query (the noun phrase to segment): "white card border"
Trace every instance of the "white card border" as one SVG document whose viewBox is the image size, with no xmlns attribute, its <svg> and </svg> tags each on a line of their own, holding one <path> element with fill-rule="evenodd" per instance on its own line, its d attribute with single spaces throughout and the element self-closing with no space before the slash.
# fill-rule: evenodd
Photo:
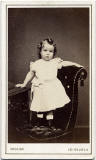
<svg viewBox="0 0 96 160">
<path fill-rule="evenodd" d="M 76 1 L 72 2 L 68 1 L 60 1 L 58 4 L 58 1 L 49 1 L 51 2 L 45 1 L 41 1 L 43 2 L 37 1 L 28 1 L 30 2 L 22 1 L 11 1 L 7 0 L 9 1 L 2 1 L 2 13 L 3 17 L 2 22 L 2 36 L 1 34 L 2 40 L 2 75 L 2 106 L 5 106 L 5 107 L 6 108 L 2 107 L 2 135 L 3 135 L 2 140 L 2 157 L 4 158 L 8 157 L 9 158 L 15 157 L 16 158 L 24 158 L 25 160 L 25 157 L 33 158 L 42 158 L 42 159 L 47 157 L 48 158 L 56 158 L 54 159 L 60 158 L 58 159 L 65 158 L 70 158 L 68 157 L 75 158 L 79 157 L 82 158 L 90 158 L 94 156 L 93 147 L 94 144 L 92 143 L 94 138 L 94 129 L 93 131 L 94 125 L 93 127 L 94 121 L 94 116 L 93 111 L 94 113 L 94 107 L 93 109 L 91 108 L 90 116 L 91 116 L 91 128 L 92 126 L 91 133 L 91 152 L 89 155 L 88 153 L 83 155 L 79 153 L 77 156 L 74 152 L 73 154 L 67 153 L 62 153 L 58 154 L 54 153 L 49 153 L 45 154 L 39 153 L 32 154 L 28 153 L 17 155 L 18 153 L 15 154 L 11 153 L 7 153 L 6 150 L 7 146 L 5 147 L 7 140 L 8 135 L 5 134 L 6 131 L 8 131 L 8 126 L 7 124 L 7 128 L 3 128 L 8 120 L 8 115 L 7 117 L 7 121 L 6 121 L 6 117 L 5 112 L 7 111 L 6 106 L 6 100 L 7 95 L 5 86 L 7 86 L 6 78 L 8 75 L 6 76 L 6 68 L 8 68 L 9 67 L 4 65 L 7 64 L 8 57 L 6 55 L 6 50 L 8 54 L 7 46 L 5 49 L 6 44 L 8 46 L 7 44 L 8 40 L 7 41 L 8 35 L 6 36 L 7 32 L 8 33 L 6 29 L 7 21 L 7 16 L 6 7 L 8 6 L 13 8 L 14 7 L 18 6 L 18 7 L 22 5 L 22 7 L 38 7 L 43 6 L 44 8 L 47 7 L 55 7 L 65 5 L 69 7 L 70 4 L 70 7 L 75 6 L 75 7 L 82 6 L 87 7 L 91 5 L 92 9 L 91 11 L 92 11 L 91 15 L 92 17 L 91 22 L 92 20 L 91 26 L 92 24 L 91 29 L 92 29 L 90 37 L 92 37 L 92 44 L 90 44 L 90 50 L 92 53 L 92 60 L 90 56 L 90 61 L 94 61 L 89 63 L 92 63 L 92 67 L 90 67 L 91 78 L 90 81 L 92 81 L 92 86 L 90 86 L 91 92 L 89 93 L 91 93 L 90 97 L 91 97 L 92 103 L 91 107 L 94 106 L 93 105 L 94 97 L 91 96 L 93 95 L 94 95 L 93 85 L 95 84 L 93 74 L 95 73 L 93 68 L 94 68 L 95 61 L 94 46 L 94 41 L 93 37 L 94 33 L 94 3 L 91 2 L 93 1 L 83 1 L 85 2 L 80 1 Z M 20 145 L 18 144 L 17 144 L 15 145 Z M 60 145 L 58 144 L 57 144 L 58 146 Z M 6 95 L 6 96 L 3 96 L 4 95 Z M 65 147 L 65 142 L 64 145 Z M 39 145 L 41 145 L 40 143 Z M 8 100 L 7 101 L 8 103 Z M 53 145 L 54 147 L 54 144 Z M 84 144 L 83 145 L 84 147 Z"/>
</svg>

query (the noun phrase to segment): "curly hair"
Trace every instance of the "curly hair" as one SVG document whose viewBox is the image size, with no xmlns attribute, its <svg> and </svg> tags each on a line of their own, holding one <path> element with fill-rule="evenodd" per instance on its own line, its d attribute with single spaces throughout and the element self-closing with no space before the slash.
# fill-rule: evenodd
<svg viewBox="0 0 96 160">
<path fill-rule="evenodd" d="M 57 51 L 56 45 L 53 40 L 52 38 L 47 38 L 45 39 L 38 44 L 40 45 L 37 45 L 39 58 L 41 58 L 41 53 L 40 55 L 43 45 L 44 45 L 44 41 L 47 41 L 47 43 L 54 46 L 54 57 L 56 55 Z"/>
</svg>

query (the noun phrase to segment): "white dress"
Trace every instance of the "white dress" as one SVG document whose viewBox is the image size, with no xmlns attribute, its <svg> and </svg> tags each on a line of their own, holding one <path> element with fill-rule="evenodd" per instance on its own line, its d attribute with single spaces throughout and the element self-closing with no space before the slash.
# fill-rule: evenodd
<svg viewBox="0 0 96 160">
<path fill-rule="evenodd" d="M 34 71 L 35 72 L 35 76 L 33 80 L 32 81 L 31 94 L 33 91 L 33 97 L 30 108 L 31 111 L 42 112 L 44 112 L 54 110 L 57 108 L 61 108 L 62 107 L 66 104 L 70 102 L 70 100 L 66 93 L 66 92 L 62 84 L 58 78 L 57 77 L 57 71 L 63 66 L 60 64 L 60 60 L 59 58 L 55 58 L 49 61 L 46 61 L 42 59 L 36 60 L 38 61 L 32 62 L 30 64 L 30 71 Z"/>
</svg>

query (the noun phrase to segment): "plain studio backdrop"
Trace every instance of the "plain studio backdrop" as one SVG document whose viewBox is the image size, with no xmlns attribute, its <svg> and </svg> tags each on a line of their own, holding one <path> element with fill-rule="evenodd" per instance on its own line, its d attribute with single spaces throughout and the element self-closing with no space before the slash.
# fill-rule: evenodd
<svg viewBox="0 0 96 160">
<path fill-rule="evenodd" d="M 88 75 L 86 81 L 85 79 L 85 83 L 84 87 L 79 87 L 79 101 L 77 119 L 76 124 L 82 126 L 88 126 L 89 124 L 89 81 L 88 83 L 89 76 L 89 72 L 88 74 L 89 69 L 89 9 L 87 8 L 9 8 L 8 11 L 8 81 L 9 81 L 15 84 L 23 81 L 26 75 L 29 70 L 29 67 L 30 61 L 34 61 L 38 59 L 37 49 L 37 45 L 38 45 L 40 41 L 48 37 L 52 37 L 54 40 L 57 46 L 57 56 L 62 58 L 62 59 L 66 61 L 70 61 L 78 63 L 84 66 L 87 71 Z"/>
</svg>

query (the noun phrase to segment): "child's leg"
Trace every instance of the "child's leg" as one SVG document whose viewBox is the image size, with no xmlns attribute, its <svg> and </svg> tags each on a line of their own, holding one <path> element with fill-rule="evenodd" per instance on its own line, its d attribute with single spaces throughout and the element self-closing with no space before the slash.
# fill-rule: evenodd
<svg viewBox="0 0 96 160">
<path fill-rule="evenodd" d="M 44 116 L 43 113 L 37 113 L 37 119 L 38 117 L 37 122 L 37 126 L 42 126 L 43 123 L 42 122 Z"/>
<path fill-rule="evenodd" d="M 30 111 L 29 114 L 29 126 L 36 126 L 34 125 L 39 126 L 41 125 L 41 119 L 43 118 L 43 114 L 33 113 L 33 111 Z"/>
<path fill-rule="evenodd" d="M 50 127 L 54 126 L 53 125 L 53 117 L 54 119 L 53 115 L 53 111 L 51 111 L 47 113 L 46 118 L 48 121 L 49 128 Z"/>
</svg>

